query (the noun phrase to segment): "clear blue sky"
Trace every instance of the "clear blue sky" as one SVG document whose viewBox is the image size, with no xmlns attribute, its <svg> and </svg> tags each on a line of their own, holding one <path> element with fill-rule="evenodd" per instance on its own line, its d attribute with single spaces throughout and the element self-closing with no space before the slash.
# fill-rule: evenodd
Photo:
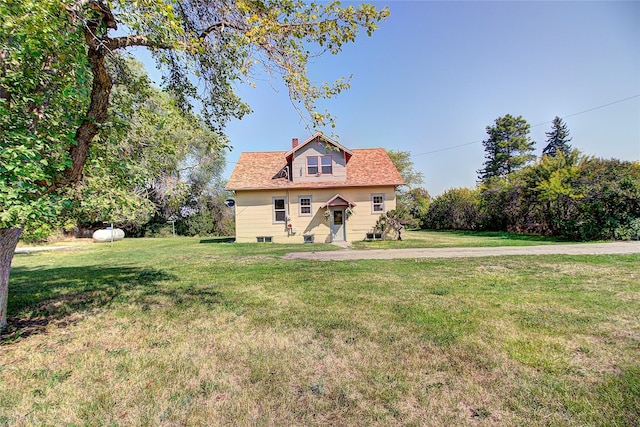
<svg viewBox="0 0 640 427">
<path fill-rule="evenodd" d="M 531 135 L 536 144 L 536 155 L 541 152 L 551 120 L 557 115 L 564 118 L 573 138 L 572 145 L 587 154 L 605 158 L 640 160 L 640 1 L 616 2 L 490 2 L 374 1 L 377 7 L 390 6 L 391 15 L 370 38 L 363 34 L 339 55 L 322 57 L 311 66 L 312 77 L 320 81 L 329 81 L 353 73 L 351 89 L 322 104 L 337 118 L 337 128 L 324 131 L 338 134 L 340 143 L 350 148 L 380 147 L 410 152 L 416 169 L 424 174 L 424 187 L 434 196 L 451 187 L 473 187 L 484 159 L 482 140 L 486 138 L 485 127 L 504 114 L 521 115 L 532 125 Z M 246 86 L 238 90 L 254 110 L 253 114 L 228 126 L 228 134 L 234 149 L 228 156 L 227 177 L 242 151 L 288 150 L 292 136 L 304 141 L 310 134 L 294 109 L 282 84 L 258 80 L 256 89 Z"/>
</svg>

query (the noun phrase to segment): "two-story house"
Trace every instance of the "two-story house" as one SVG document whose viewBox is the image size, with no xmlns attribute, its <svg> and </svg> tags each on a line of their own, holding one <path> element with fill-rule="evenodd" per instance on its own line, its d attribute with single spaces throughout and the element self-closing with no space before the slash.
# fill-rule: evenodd
<svg viewBox="0 0 640 427">
<path fill-rule="evenodd" d="M 314 242 L 318 243 L 362 240 L 372 231 L 380 215 L 396 207 L 396 187 L 405 183 L 384 148 L 349 150 L 321 133 L 317 133 L 301 143 L 296 139 L 292 139 L 292 147 L 289 151 L 265 152 L 243 152 L 225 188 L 235 193 L 236 242 L 276 242 L 281 243 Z"/>
</svg>

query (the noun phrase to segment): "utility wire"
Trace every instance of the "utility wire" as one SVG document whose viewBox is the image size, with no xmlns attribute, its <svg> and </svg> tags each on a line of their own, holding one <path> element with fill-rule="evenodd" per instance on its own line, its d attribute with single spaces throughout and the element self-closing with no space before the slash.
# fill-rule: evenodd
<svg viewBox="0 0 640 427">
<path fill-rule="evenodd" d="M 564 119 L 582 114 L 596 110 L 627 101 L 633 99 L 640 97 L 640 93 L 636 95 L 632 96 L 605 104 L 574 113 L 562 117 L 560 118 Z M 416 157 L 440 152 L 447 151 L 463 147 L 476 144 L 484 142 L 481 140 L 477 140 L 475 141 L 461 144 L 457 145 L 434 150 L 428 152 L 416 154 L 411 154 L 412 157 Z M 551 123 L 553 122 L 550 121 L 540 123 L 531 126 L 532 128 L 537 127 Z M 233 165 L 239 163 L 232 161 L 224 160 L 224 163 L 228 165 Z"/>
<path fill-rule="evenodd" d="M 633 99 L 640 97 L 640 94 L 638 94 L 633 96 L 618 100 L 591 108 L 579 112 L 573 113 L 560 118 L 564 119 L 582 114 L 596 110 L 627 101 Z M 474 141 L 457 145 L 434 150 L 428 152 L 416 154 L 411 154 L 412 157 L 414 157 L 426 155 L 455 149 L 471 145 L 473 145 L 484 142 L 481 140 Z M 532 127 L 536 127 L 552 123 L 552 121 L 547 121 L 530 126 Z M 233 164 L 237 164 L 237 162 L 225 161 L 225 163 L 229 165 Z"/>
<path fill-rule="evenodd" d="M 633 99 L 640 97 L 640 93 L 636 95 L 632 96 L 605 104 L 601 105 L 578 112 L 561 117 L 561 119 L 565 119 L 596 110 L 627 101 Z M 434 150 L 428 152 L 417 154 L 412 154 L 412 158 L 413 157 L 431 154 L 450 150 L 466 146 L 477 144 L 483 142 L 482 140 L 477 140 L 475 141 L 457 145 Z M 530 126 L 533 128 L 547 124 L 552 123 L 551 121 L 545 122 Z"/>
</svg>

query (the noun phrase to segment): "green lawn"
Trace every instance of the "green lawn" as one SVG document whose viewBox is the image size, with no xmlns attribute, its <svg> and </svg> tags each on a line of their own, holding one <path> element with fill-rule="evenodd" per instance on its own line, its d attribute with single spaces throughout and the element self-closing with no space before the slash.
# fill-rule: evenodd
<svg viewBox="0 0 640 427">
<path fill-rule="evenodd" d="M 362 241 L 354 242 L 352 246 L 355 249 L 407 248 L 433 248 L 456 247 L 486 247 L 509 246 L 523 246 L 557 244 L 567 244 L 569 242 L 550 237 L 500 232 L 445 231 L 429 231 L 422 230 L 418 231 L 409 231 L 403 232 L 401 241 L 394 240 L 374 241 Z"/>
<path fill-rule="evenodd" d="M 443 260 L 283 261 L 280 256 L 288 251 L 336 249 L 326 245 L 227 244 L 209 240 L 177 238 L 173 239 L 129 239 L 113 244 L 89 244 L 72 251 L 16 255 L 12 270 L 9 306 L 10 329 L 2 338 L 0 362 L 0 425 L 529 425 L 638 425 L 640 406 L 640 255 L 504 257 Z M 458 235 L 461 246 L 469 236 Z"/>
</svg>

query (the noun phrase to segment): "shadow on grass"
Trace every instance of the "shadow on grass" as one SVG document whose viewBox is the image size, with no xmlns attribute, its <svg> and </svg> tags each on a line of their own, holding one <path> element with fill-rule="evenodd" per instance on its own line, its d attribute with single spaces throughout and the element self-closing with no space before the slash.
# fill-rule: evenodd
<svg viewBox="0 0 640 427">
<path fill-rule="evenodd" d="M 235 238 L 231 237 L 214 237 L 216 238 L 212 238 L 202 239 L 198 242 L 202 244 L 219 243 L 233 243 L 235 242 Z"/>
<path fill-rule="evenodd" d="M 102 308 L 118 305 L 135 305 L 141 310 L 148 310 L 155 305 L 169 308 L 189 306 L 194 304 L 207 305 L 217 305 L 222 303 L 222 294 L 211 289 L 188 286 L 180 286 L 178 277 L 163 270 L 128 267 L 111 267 L 85 266 L 53 268 L 38 267 L 34 268 L 16 267 L 11 270 L 9 297 L 7 311 L 7 328 L 0 333 L 0 343 L 7 342 L 41 332 L 52 322 L 61 325 L 70 325 L 82 319 L 82 314 L 94 312 Z"/>
</svg>

